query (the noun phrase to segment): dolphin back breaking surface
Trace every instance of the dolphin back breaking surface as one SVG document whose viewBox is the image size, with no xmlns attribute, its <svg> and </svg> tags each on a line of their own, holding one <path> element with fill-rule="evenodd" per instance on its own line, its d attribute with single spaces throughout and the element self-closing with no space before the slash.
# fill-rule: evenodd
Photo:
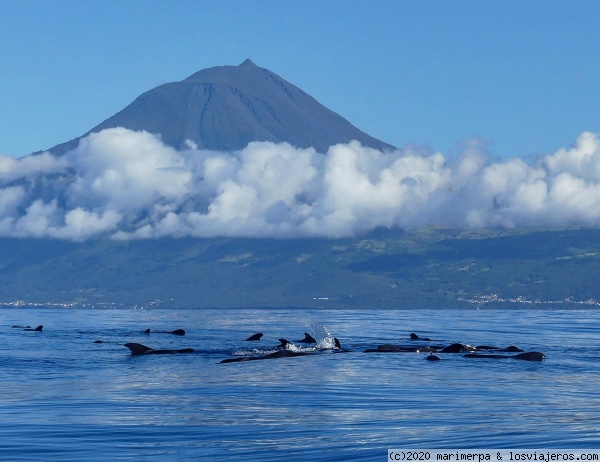
<svg viewBox="0 0 600 462">
<path fill-rule="evenodd" d="M 136 343 L 126 343 L 124 346 L 130 349 L 132 355 L 137 356 L 141 355 L 158 354 L 168 354 L 187 353 L 191 353 L 196 351 L 192 348 L 176 349 L 153 349 L 142 344 Z"/>
</svg>

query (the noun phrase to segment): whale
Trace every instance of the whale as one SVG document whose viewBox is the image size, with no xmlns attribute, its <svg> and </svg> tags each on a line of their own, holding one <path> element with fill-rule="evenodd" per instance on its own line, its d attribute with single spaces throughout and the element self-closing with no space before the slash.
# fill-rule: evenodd
<svg viewBox="0 0 600 462">
<path fill-rule="evenodd" d="M 427 337 L 421 337 L 419 336 L 415 333 L 411 333 L 409 336 L 410 339 L 413 340 L 430 341 L 431 341 L 431 339 Z"/>
<path fill-rule="evenodd" d="M 191 348 L 179 349 L 158 349 L 156 350 L 144 345 L 137 343 L 126 343 L 124 346 L 130 349 L 132 356 L 155 354 L 168 354 L 187 353 L 191 353 L 195 351 L 195 350 Z"/>
<path fill-rule="evenodd" d="M 43 325 L 40 325 L 35 328 L 33 328 L 30 326 L 29 325 L 25 326 L 17 325 L 13 325 L 12 328 L 17 328 L 22 329 L 26 331 L 42 331 L 43 329 Z"/>
<path fill-rule="evenodd" d="M 256 333 L 247 338 L 245 341 L 260 341 L 260 340 L 263 335 L 263 333 Z"/>
<path fill-rule="evenodd" d="M 452 343 L 438 352 L 443 353 L 460 353 L 465 352 L 472 351 L 476 350 L 474 349 L 476 348 L 469 345 L 458 343 Z"/>
<path fill-rule="evenodd" d="M 43 329 L 43 325 L 40 325 L 35 328 L 24 328 L 25 331 L 34 331 L 41 332 Z"/>
<path fill-rule="evenodd" d="M 431 361 L 438 361 L 442 359 L 438 356 L 433 354 L 431 354 L 426 357 L 426 360 Z"/>
<path fill-rule="evenodd" d="M 365 353 L 406 352 L 426 352 L 433 353 L 437 352 L 442 353 L 462 353 L 476 350 L 472 346 L 459 343 L 454 343 L 445 347 L 435 346 L 410 347 L 392 344 L 384 344 L 377 347 L 378 348 L 364 350 Z"/>
<path fill-rule="evenodd" d="M 514 355 L 486 354 L 476 353 L 470 353 L 463 356 L 466 358 L 471 358 L 494 359 L 503 359 L 508 358 L 520 360 L 533 361 L 541 361 L 545 358 L 545 354 L 540 352 L 525 352 Z"/>
<path fill-rule="evenodd" d="M 333 347 L 325 346 L 320 346 L 317 350 L 324 351 L 328 351 L 332 353 L 347 353 L 352 351 L 350 350 L 342 347 L 341 343 L 338 338 L 333 337 Z"/>
<path fill-rule="evenodd" d="M 513 352 L 517 353 L 519 352 L 523 352 L 523 350 L 517 347 L 512 345 L 504 348 L 497 347 L 495 346 L 482 345 L 474 347 L 476 348 L 474 349 L 478 351 L 485 350 L 489 350 L 501 352 Z"/>
<path fill-rule="evenodd" d="M 506 352 L 512 352 L 519 353 L 523 352 L 523 350 L 515 346 L 512 346 L 512 345 L 505 348 L 497 350 L 495 351 Z"/>
<path fill-rule="evenodd" d="M 303 343 L 308 344 L 317 343 L 316 339 L 309 334 L 308 333 L 304 333 L 304 338 L 298 341 L 298 343 Z"/>
<path fill-rule="evenodd" d="M 178 329 L 171 331 L 151 331 L 151 329 L 149 328 L 147 329 L 143 332 L 147 334 L 154 333 L 162 333 L 178 335 L 183 336 L 185 335 L 185 330 L 183 329 Z"/>
<path fill-rule="evenodd" d="M 439 348 L 434 347 L 430 346 L 416 347 L 407 347 L 399 345 L 389 344 L 384 344 L 377 347 L 378 348 L 367 349 L 362 352 L 367 353 L 417 353 L 422 352 L 431 353 L 438 352 Z"/>
<path fill-rule="evenodd" d="M 413 347 L 406 347 L 398 345 L 390 344 L 384 344 L 377 347 L 378 348 L 364 350 L 364 353 L 379 353 L 402 352 L 415 352 L 426 351 L 430 350 L 426 347 L 425 348 Z"/>
<path fill-rule="evenodd" d="M 303 352 L 294 352 L 290 350 L 283 350 L 261 356 L 253 356 L 230 358 L 220 361 L 220 364 L 241 362 L 261 360 L 272 359 L 285 358 L 290 357 L 305 356 L 311 353 Z"/>
</svg>

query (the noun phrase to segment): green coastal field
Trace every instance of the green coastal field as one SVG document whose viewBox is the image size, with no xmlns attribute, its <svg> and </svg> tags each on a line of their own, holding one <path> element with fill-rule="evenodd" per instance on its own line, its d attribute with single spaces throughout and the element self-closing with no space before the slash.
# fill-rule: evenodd
<svg viewBox="0 0 600 462">
<path fill-rule="evenodd" d="M 0 239 L 0 302 L 5 305 L 115 306 L 208 307 L 239 307 L 386 308 L 390 309 L 496 307 L 531 308 L 571 308 L 596 306 L 600 297 L 597 275 L 600 267 L 600 229 L 577 229 L 557 231 L 508 230 L 460 231 L 441 229 L 423 229 L 412 231 L 378 231 L 356 239 L 173 239 L 122 241 L 100 240 L 77 243 L 54 240 L 28 239 Z"/>
</svg>

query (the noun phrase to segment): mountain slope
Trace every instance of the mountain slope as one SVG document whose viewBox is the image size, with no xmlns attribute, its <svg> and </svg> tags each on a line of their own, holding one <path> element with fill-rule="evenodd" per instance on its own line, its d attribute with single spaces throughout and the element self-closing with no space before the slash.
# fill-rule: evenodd
<svg viewBox="0 0 600 462">
<path fill-rule="evenodd" d="M 342 308 L 470 308 L 474 307 L 547 308 L 597 308 L 600 304 L 600 288 L 597 283 L 598 266 L 600 262 L 600 229 L 582 229 L 561 231 L 492 231 L 462 232 L 447 230 L 377 231 L 358 239 L 298 239 L 282 240 L 264 239 L 194 238 L 127 241 L 94 240 L 78 243 L 41 239 L 0 239 L 0 306 L 22 304 L 59 304 L 65 306 L 142 306 L 219 308 L 268 306 L 275 307 Z"/>
<path fill-rule="evenodd" d="M 91 129 L 87 134 L 108 128 L 123 127 L 133 130 L 142 130 L 161 135 L 163 142 L 176 148 L 184 147 L 186 140 L 192 140 L 199 148 L 222 151 L 240 150 L 253 141 L 287 142 L 301 148 L 313 147 L 319 152 L 326 152 L 331 145 L 357 140 L 366 146 L 387 151 L 393 147 L 366 134 L 295 86 L 268 70 L 257 66 L 250 59 L 238 66 L 219 66 L 200 71 L 182 81 L 164 84 L 141 95 L 123 110 Z M 50 152 L 57 155 L 63 154 L 77 146 L 79 138 L 50 148 Z"/>
</svg>

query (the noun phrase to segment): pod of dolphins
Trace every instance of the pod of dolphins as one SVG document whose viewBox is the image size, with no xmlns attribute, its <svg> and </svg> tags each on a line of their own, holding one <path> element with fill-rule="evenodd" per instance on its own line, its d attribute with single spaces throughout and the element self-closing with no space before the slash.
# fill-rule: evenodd
<svg viewBox="0 0 600 462">
<path fill-rule="evenodd" d="M 419 353 L 423 352 L 431 353 L 425 358 L 429 361 L 438 361 L 442 358 L 435 353 L 445 354 L 450 353 L 465 353 L 464 358 L 501 359 L 509 358 L 530 361 L 542 361 L 545 357 L 545 353 L 534 351 L 526 352 L 515 346 L 509 346 L 504 348 L 486 345 L 475 346 L 459 343 L 453 343 L 447 346 L 431 345 L 412 346 L 392 344 L 382 344 L 375 348 L 366 349 L 363 353 Z M 279 339 L 280 343 L 277 347 L 280 351 L 260 356 L 250 356 L 230 358 L 221 361 L 221 363 L 228 363 L 297 356 L 302 356 L 315 353 L 304 351 L 294 351 L 286 349 L 293 344 L 285 339 Z M 431 342 L 431 338 L 421 337 L 412 332 L 408 337 L 412 341 Z M 317 343 L 316 339 L 306 332 L 304 338 L 297 343 Z M 332 350 L 340 352 L 347 352 L 351 350 L 342 349 L 339 339 L 334 338 L 334 346 Z M 260 341 L 264 333 L 257 333 L 247 338 L 246 341 Z M 517 353 L 515 354 L 500 354 L 502 353 Z"/>
<path fill-rule="evenodd" d="M 546 357 L 544 353 L 534 351 L 530 352 L 526 352 L 515 346 L 510 346 L 503 348 L 487 345 L 475 346 L 459 343 L 453 343 L 447 346 L 432 345 L 418 346 L 405 346 L 390 344 L 384 344 L 372 349 L 365 350 L 365 353 L 388 353 L 411 352 L 424 352 L 431 353 L 425 358 L 430 361 L 437 361 L 442 358 L 435 353 L 465 353 L 464 358 L 501 359 L 508 358 L 531 361 L 541 361 Z M 431 342 L 431 338 L 422 338 L 412 332 L 409 337 L 412 340 L 419 340 L 423 342 Z M 518 353 L 513 355 L 499 354 L 500 353 Z M 487 353 L 479 353 L 482 351 Z"/>
<path fill-rule="evenodd" d="M 499 347 L 487 345 L 473 346 L 461 343 L 453 343 L 446 346 L 440 345 L 431 345 L 432 339 L 425 337 L 421 337 L 412 332 L 409 336 L 410 345 L 401 345 L 388 343 L 364 350 L 363 353 L 429 353 L 425 360 L 432 361 L 442 360 L 440 354 L 451 354 L 464 353 L 464 358 L 477 359 L 513 359 L 529 361 L 542 361 L 545 357 L 544 353 L 536 351 L 525 352 L 516 346 Z M 272 348 L 276 351 L 267 354 L 250 356 L 240 356 L 224 359 L 219 363 L 231 363 L 312 355 L 324 350 L 341 353 L 351 351 L 342 348 L 340 342 L 337 338 L 333 338 L 333 347 L 329 346 L 331 342 L 326 346 L 315 347 L 309 350 L 299 350 L 287 339 L 281 338 L 278 345 Z M 127 343 L 123 345 L 128 348 L 133 356 L 160 354 L 192 353 L 196 351 L 192 348 L 174 349 L 154 349 L 139 343 Z M 315 345 L 319 342 L 308 333 L 304 333 L 304 338 L 295 342 L 307 345 Z M 181 329 L 170 331 L 153 331 L 146 329 L 144 333 L 159 333 L 185 336 L 185 330 Z M 36 327 L 15 325 L 11 327 L 29 331 L 42 332 L 44 326 L 40 325 Z M 255 333 L 244 340 L 250 342 L 260 342 L 264 333 Z M 93 343 L 104 343 L 100 339 Z"/>
</svg>

